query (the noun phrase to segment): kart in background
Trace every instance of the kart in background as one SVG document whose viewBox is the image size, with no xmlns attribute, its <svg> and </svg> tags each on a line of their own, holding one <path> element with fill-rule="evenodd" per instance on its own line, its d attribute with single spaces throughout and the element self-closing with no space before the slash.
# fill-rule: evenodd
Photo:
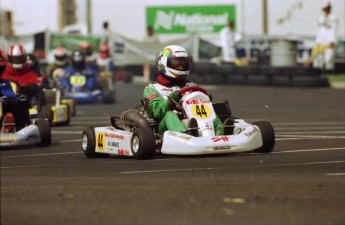
<svg viewBox="0 0 345 225">
<path fill-rule="evenodd" d="M 88 79 L 92 78 L 88 75 L 78 74 L 74 74 L 69 77 L 69 82 L 72 86 L 71 90 L 64 91 L 64 95 L 66 98 L 70 98 L 74 99 L 77 103 L 93 103 L 99 101 L 101 101 L 106 104 L 115 102 L 115 87 L 112 78 L 106 76 L 104 77 L 99 76 L 96 80 L 91 82 L 96 82 L 94 86 L 98 87 L 93 90 L 89 90 L 86 85 Z"/>
<path fill-rule="evenodd" d="M 26 125 L 22 127 L 18 127 L 15 119 L 12 112 L 8 112 L 3 116 L 3 105 L 1 100 L 0 107 L 0 116 L 2 123 L 0 134 L 0 147 L 3 148 L 13 147 L 20 146 L 33 145 L 35 144 L 39 146 L 49 146 L 51 143 L 51 128 L 48 119 L 41 115 L 37 119 L 33 120 L 29 119 Z M 30 109 L 26 108 L 27 112 Z"/>
<path fill-rule="evenodd" d="M 230 108 L 228 102 L 213 104 L 205 90 L 199 87 L 190 87 L 179 90 L 183 96 L 181 102 L 176 104 L 181 113 L 183 119 L 182 122 L 186 127 L 190 118 L 196 118 L 198 125 L 198 137 L 193 136 L 186 133 L 171 131 L 165 131 L 163 135 L 158 134 L 158 123 L 154 120 L 149 112 L 145 102 L 135 110 L 129 110 L 122 113 L 120 117 L 116 116 L 111 117 L 111 124 L 108 126 L 89 126 L 83 131 L 82 138 L 82 149 L 85 155 L 90 158 L 111 155 L 116 155 L 131 156 L 137 159 L 152 159 L 156 154 L 179 155 L 190 155 L 221 154 L 241 152 L 254 152 L 263 153 L 272 151 L 275 143 L 275 136 L 273 126 L 267 121 L 260 121 L 250 124 L 241 119 L 235 119 L 232 117 Z M 232 134 L 226 135 L 216 136 L 214 131 L 213 122 L 217 114 L 223 122 L 228 118 L 234 119 Z"/>
<path fill-rule="evenodd" d="M 29 110 L 30 114 L 33 119 L 37 118 L 38 115 L 42 115 L 47 118 L 52 126 L 61 125 L 68 125 L 71 119 L 71 115 L 76 115 L 76 104 L 74 99 L 67 99 L 69 98 L 62 99 L 62 95 L 60 89 L 48 89 L 42 88 L 39 93 L 37 97 L 30 99 L 30 103 L 31 107 Z M 11 81 L 12 88 L 18 96 L 20 92 L 20 86 L 15 82 Z"/>
</svg>

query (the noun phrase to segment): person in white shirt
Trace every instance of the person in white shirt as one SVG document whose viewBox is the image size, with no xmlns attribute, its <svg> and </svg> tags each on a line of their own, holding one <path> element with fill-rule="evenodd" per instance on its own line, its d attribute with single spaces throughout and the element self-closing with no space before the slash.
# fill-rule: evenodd
<svg viewBox="0 0 345 225">
<path fill-rule="evenodd" d="M 243 66 L 248 64 L 247 60 L 245 57 L 241 58 L 237 58 L 236 53 L 236 43 L 240 41 L 241 37 L 240 35 L 234 32 L 234 22 L 230 20 L 229 20 L 227 24 L 220 32 L 220 42 L 222 50 L 223 61 L 227 63 L 233 63 L 238 66 Z"/>
<path fill-rule="evenodd" d="M 331 13 L 331 5 L 328 1 L 323 4 L 322 8 L 322 12 L 323 12 L 320 16 L 318 20 L 318 25 L 319 27 L 315 41 L 315 45 L 312 51 L 310 56 L 304 65 L 306 67 L 310 67 L 312 63 L 314 68 L 321 68 L 327 70 L 333 70 L 335 61 L 335 47 L 337 40 L 336 36 L 337 24 L 338 21 L 336 16 Z"/>
</svg>

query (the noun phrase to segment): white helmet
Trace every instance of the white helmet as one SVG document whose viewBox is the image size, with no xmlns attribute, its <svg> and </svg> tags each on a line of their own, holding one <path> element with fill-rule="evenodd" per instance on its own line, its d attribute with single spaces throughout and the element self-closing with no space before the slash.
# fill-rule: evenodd
<svg viewBox="0 0 345 225">
<path fill-rule="evenodd" d="M 158 69 L 160 73 L 161 74 L 166 76 L 170 79 L 173 79 L 179 81 L 185 81 L 187 78 L 189 74 L 190 70 L 190 60 L 187 51 L 182 47 L 175 45 L 169 45 L 171 46 L 166 46 L 159 55 L 158 58 Z"/>
<path fill-rule="evenodd" d="M 18 70 L 18 71 L 22 70 L 26 68 L 28 64 L 27 60 L 28 60 L 27 54 L 24 48 L 21 44 L 17 44 L 19 45 L 10 45 L 8 52 L 8 62 L 13 69 L 14 70 Z"/>
</svg>

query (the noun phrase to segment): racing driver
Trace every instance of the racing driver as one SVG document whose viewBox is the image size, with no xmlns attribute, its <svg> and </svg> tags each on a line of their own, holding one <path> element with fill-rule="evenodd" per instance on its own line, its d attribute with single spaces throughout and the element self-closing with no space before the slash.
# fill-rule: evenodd
<svg viewBox="0 0 345 225">
<path fill-rule="evenodd" d="M 159 74 L 155 82 L 152 82 L 145 87 L 143 96 L 154 119 L 159 122 L 158 129 L 159 133 L 162 134 L 167 130 L 187 133 L 194 136 L 199 136 L 198 125 L 195 118 L 191 118 L 189 121 L 186 129 L 175 110 L 173 101 L 178 102 L 182 97 L 179 90 L 185 87 L 197 86 L 196 84 L 188 80 L 187 80 L 190 70 L 190 59 L 187 52 L 183 47 L 175 45 L 169 45 L 162 50 L 158 57 L 158 66 Z M 224 134 L 227 135 L 231 133 L 227 130 L 223 131 L 223 126 L 221 121 L 218 116 L 214 122 L 215 134 L 220 135 Z M 228 119 L 223 122 L 226 127 L 233 124 L 233 120 Z"/>
</svg>

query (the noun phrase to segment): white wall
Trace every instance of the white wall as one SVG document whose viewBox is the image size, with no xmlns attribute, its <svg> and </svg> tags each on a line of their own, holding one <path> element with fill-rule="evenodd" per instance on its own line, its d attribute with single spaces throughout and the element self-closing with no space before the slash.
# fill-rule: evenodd
<svg viewBox="0 0 345 225">
<path fill-rule="evenodd" d="M 112 30 L 125 36 L 133 39 L 140 40 L 144 39 L 146 22 L 145 7 L 150 6 L 185 5 L 235 4 L 238 10 L 237 25 L 238 31 L 246 35 L 261 35 L 263 30 L 262 5 L 263 0 L 176 0 L 172 1 L 160 0 L 91 0 L 92 14 L 92 29 L 94 34 L 100 33 L 103 21 L 109 21 Z M 267 0 L 268 4 L 269 35 L 289 35 L 293 34 L 297 35 L 314 36 L 317 29 L 317 19 L 321 12 L 321 4 L 326 0 Z M 1 10 L 12 10 L 13 14 L 14 30 L 16 35 L 24 35 L 42 31 L 46 29 L 53 31 L 58 31 L 58 0 L 1 0 Z M 345 37 L 345 0 L 330 0 L 333 6 L 333 12 L 339 17 L 339 35 Z M 277 20 L 286 14 L 291 7 L 296 2 L 303 2 L 303 8 L 294 11 L 290 20 L 280 25 L 277 24 Z M 77 0 L 78 11 L 77 14 L 77 20 L 82 23 L 86 23 L 86 0 Z M 168 39 L 172 37 L 171 35 L 161 35 L 161 40 Z"/>
</svg>

